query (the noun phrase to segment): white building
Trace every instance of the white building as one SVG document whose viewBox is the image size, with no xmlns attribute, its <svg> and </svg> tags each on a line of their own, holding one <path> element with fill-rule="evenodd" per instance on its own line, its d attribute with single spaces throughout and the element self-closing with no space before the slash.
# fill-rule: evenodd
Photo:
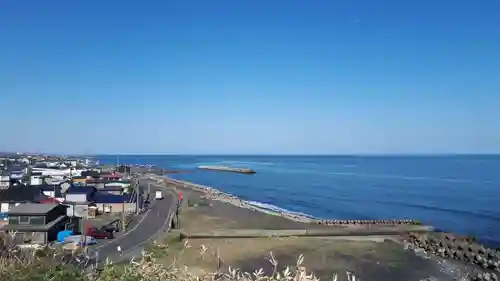
<svg viewBox="0 0 500 281">
<path fill-rule="evenodd" d="M 9 173 L 4 171 L 0 171 L 0 189 L 8 189 L 10 186 L 10 175 Z"/>
<path fill-rule="evenodd" d="M 40 172 L 45 176 L 64 176 L 68 177 L 73 176 L 80 176 L 82 171 L 85 171 L 82 169 L 76 169 L 72 168 L 66 169 L 58 169 L 38 168 L 32 168 L 33 172 Z"/>
<path fill-rule="evenodd" d="M 43 174 L 40 172 L 32 172 L 31 176 L 30 177 L 30 185 L 42 185 L 43 183 Z"/>
</svg>

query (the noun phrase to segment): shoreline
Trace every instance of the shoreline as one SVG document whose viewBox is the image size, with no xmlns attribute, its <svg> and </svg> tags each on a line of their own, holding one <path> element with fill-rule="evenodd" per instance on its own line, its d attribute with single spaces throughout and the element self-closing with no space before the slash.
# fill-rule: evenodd
<svg viewBox="0 0 500 281">
<path fill-rule="evenodd" d="M 375 220 L 371 221 L 353 220 L 331 220 L 318 218 L 289 210 L 282 209 L 281 211 L 268 209 L 251 203 L 254 201 L 249 201 L 242 199 L 235 195 L 224 192 L 212 187 L 194 183 L 183 180 L 179 180 L 172 178 L 167 175 L 160 176 L 158 175 L 150 175 L 157 180 L 162 180 L 165 184 L 172 183 L 182 185 L 183 188 L 191 189 L 198 192 L 201 192 L 205 198 L 222 202 L 237 207 L 259 212 L 265 214 L 284 218 L 293 221 L 313 225 L 321 225 L 327 227 L 350 227 L 354 228 L 371 227 L 382 227 L 411 226 L 420 227 L 421 230 L 432 231 L 435 229 L 431 226 L 421 225 L 419 222 L 411 220 Z M 260 204 L 264 204 L 266 203 L 254 202 Z"/>
<path fill-rule="evenodd" d="M 181 180 L 174 179 L 170 177 L 166 176 L 157 176 L 162 180 L 167 182 L 165 183 L 172 182 L 181 185 L 185 188 L 193 189 L 194 190 L 203 193 L 206 198 L 209 199 L 219 201 L 225 203 L 230 204 L 237 207 L 260 212 L 269 215 L 277 216 L 286 218 L 293 221 L 312 224 L 318 221 L 318 219 L 304 215 L 299 214 L 292 211 L 282 211 L 282 212 L 271 210 L 264 208 L 251 204 L 247 201 L 236 196 L 228 193 L 223 192 L 215 188 L 190 182 Z"/>
<path fill-rule="evenodd" d="M 321 219 L 312 218 L 298 214 L 268 210 L 254 205 L 234 195 L 223 192 L 212 187 L 198 184 L 187 181 L 174 179 L 167 175 L 161 176 L 156 175 L 151 178 L 168 186 L 168 184 L 174 185 L 178 189 L 184 191 L 188 194 L 188 190 L 200 194 L 201 198 L 217 201 L 225 205 L 248 211 L 256 211 L 262 215 L 245 215 L 243 211 L 236 217 L 245 218 L 243 224 L 248 226 L 247 218 L 254 217 L 252 225 L 264 225 L 268 224 L 277 225 L 277 221 L 270 221 L 260 217 L 255 220 L 255 216 L 268 215 L 288 221 L 299 223 L 295 225 L 281 224 L 287 230 L 307 228 L 313 231 L 319 228 L 325 230 L 325 227 L 339 231 L 352 231 L 356 232 L 369 230 L 395 230 L 399 232 L 392 237 L 388 237 L 384 239 L 394 242 L 407 251 L 426 260 L 430 259 L 449 275 L 455 274 L 473 276 L 493 276 L 500 271 L 500 252 L 492 248 L 486 247 L 467 237 L 453 234 L 436 231 L 431 226 L 417 225 L 393 225 L 375 224 L 361 225 L 357 224 L 327 225 L 319 223 Z M 218 215 L 233 214 L 233 210 L 225 209 Z M 197 229 L 191 229 L 192 226 L 188 226 L 188 233 L 196 233 Z M 281 229 L 266 226 L 261 229 L 279 230 Z M 212 233 L 202 229 L 201 233 Z M 241 229 L 252 229 L 252 227 L 244 227 Z M 218 208 L 222 206 L 213 204 Z M 228 227 L 229 231 L 234 228 Z"/>
</svg>

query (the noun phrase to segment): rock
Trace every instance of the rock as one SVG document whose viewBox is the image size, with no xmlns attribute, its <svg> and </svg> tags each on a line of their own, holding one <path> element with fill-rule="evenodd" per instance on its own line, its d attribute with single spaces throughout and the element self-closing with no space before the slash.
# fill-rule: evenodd
<svg viewBox="0 0 500 281">
<path fill-rule="evenodd" d="M 495 255 L 492 251 L 488 251 L 486 255 L 488 259 L 492 259 L 495 258 Z"/>
</svg>

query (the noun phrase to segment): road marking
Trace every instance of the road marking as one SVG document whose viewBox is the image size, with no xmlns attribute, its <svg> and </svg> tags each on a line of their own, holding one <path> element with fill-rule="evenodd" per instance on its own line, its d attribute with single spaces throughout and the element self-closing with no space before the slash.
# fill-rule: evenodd
<svg viewBox="0 0 500 281">
<path fill-rule="evenodd" d="M 91 251 L 95 251 L 100 249 L 108 245 L 125 237 L 131 232 L 138 228 L 147 216 L 151 210 L 149 208 L 142 218 L 138 221 L 136 226 L 135 226 L 131 229 L 125 232 L 123 235 L 111 240 L 108 242 L 92 249 L 91 250 Z M 155 186 L 157 186 L 156 184 Z"/>
<path fill-rule="evenodd" d="M 168 231 L 172 230 L 171 229 L 171 222 L 173 218 L 172 215 L 172 207 L 171 207 L 167 216 L 168 219 L 164 222 L 163 226 L 156 231 L 153 235 L 150 236 L 146 239 L 129 248 L 129 249 L 124 251 L 124 255 L 133 251 L 157 236 L 162 232 L 167 224 L 169 224 L 167 230 Z M 115 260 L 115 262 L 119 262 L 123 260 L 124 258 L 123 256 L 120 260 Z M 172 204 L 173 202 L 174 204 L 175 197 L 172 200 Z M 159 187 L 163 189 L 165 188 L 161 186 L 160 186 Z M 173 206 L 173 204 L 169 205 Z M 159 185 L 154 185 L 157 186 Z"/>
<path fill-rule="evenodd" d="M 145 243 L 149 242 L 149 241 L 155 237 L 164 230 L 164 227 L 169 223 L 170 223 L 173 218 L 171 218 L 172 214 L 172 208 L 170 208 L 169 211 L 167 218 L 170 218 L 164 222 L 163 227 L 162 227 L 156 232 L 152 235 L 147 238 L 134 246 L 129 248 L 129 249 L 124 251 L 124 253 L 127 253 L 132 251 L 136 249 Z M 171 227 L 171 225 L 169 225 L 167 231 L 169 231 Z"/>
</svg>

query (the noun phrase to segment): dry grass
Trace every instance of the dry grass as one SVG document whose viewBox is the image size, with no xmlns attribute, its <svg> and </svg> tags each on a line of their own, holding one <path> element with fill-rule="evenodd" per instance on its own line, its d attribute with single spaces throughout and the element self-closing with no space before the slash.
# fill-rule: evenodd
<svg viewBox="0 0 500 281">
<path fill-rule="evenodd" d="M 65 253 L 53 248 L 46 248 L 37 250 L 31 249 L 20 250 L 7 238 L 3 238 L 0 244 L 0 280 L 18 281 L 33 280 L 67 281 L 71 280 L 80 281 L 113 281 L 117 280 L 152 281 L 183 280 L 190 281 L 200 280 L 223 281 L 277 280 L 282 281 L 319 280 L 312 274 L 307 272 L 303 266 L 304 256 L 300 255 L 295 264 L 280 271 L 278 269 L 278 262 L 271 252 L 267 262 L 274 268 L 270 274 L 265 274 L 262 268 L 249 272 L 243 272 L 235 268 L 230 267 L 224 272 L 216 270 L 209 273 L 197 274 L 185 266 L 178 266 L 176 258 L 167 266 L 158 263 L 152 252 L 143 252 L 141 257 L 124 265 L 115 265 L 109 262 L 99 269 L 84 269 L 75 262 L 82 257 L 81 253 L 74 252 L 70 253 Z M 203 246 L 199 250 L 199 259 L 203 260 L 207 251 L 207 247 Z M 153 250 L 165 250 L 170 246 L 163 244 L 156 244 Z M 186 241 L 182 246 L 181 252 L 193 247 Z M 348 280 L 353 281 L 357 279 L 351 273 L 347 273 Z M 337 280 L 337 275 L 333 275 L 333 280 Z"/>
<path fill-rule="evenodd" d="M 256 268 L 263 268 L 264 273 L 270 275 L 274 270 L 271 264 L 267 262 L 266 258 L 271 251 L 275 258 L 280 261 L 279 270 L 283 269 L 285 265 L 294 264 L 298 256 L 302 254 L 306 257 L 303 265 L 322 280 L 329 280 L 334 272 L 340 272 L 351 271 L 363 280 L 371 280 L 374 275 L 379 280 L 402 280 L 406 281 L 421 280 L 428 276 L 440 276 L 439 268 L 431 261 L 423 259 L 409 251 L 405 251 L 402 245 L 382 237 L 313 237 L 292 237 L 280 238 L 274 237 L 264 238 L 212 239 L 189 239 L 190 248 L 185 249 L 179 241 L 179 237 L 172 232 L 163 243 L 170 245 L 166 248 L 154 247 L 147 249 L 154 254 L 157 262 L 167 265 L 174 263 L 180 266 L 187 266 L 191 272 L 200 275 L 205 275 L 216 269 L 227 272 L 229 265 L 239 268 L 244 271 L 252 271 Z M 349 280 L 344 276 L 339 276 L 339 281 Z M 201 257 L 200 252 L 202 248 L 206 249 Z"/>
</svg>

